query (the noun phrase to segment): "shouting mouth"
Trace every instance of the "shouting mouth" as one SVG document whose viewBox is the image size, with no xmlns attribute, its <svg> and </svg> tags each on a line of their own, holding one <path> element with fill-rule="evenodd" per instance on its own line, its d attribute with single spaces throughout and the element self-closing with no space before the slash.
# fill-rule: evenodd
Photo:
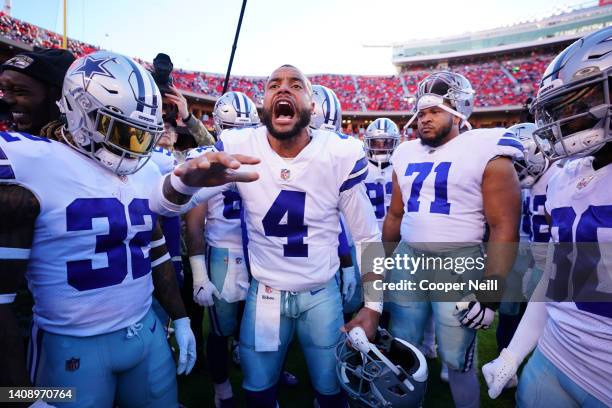
<svg viewBox="0 0 612 408">
<path fill-rule="evenodd" d="M 276 124 L 283 125 L 291 124 L 296 114 L 295 108 L 293 104 L 290 100 L 282 99 L 277 101 L 276 101 L 273 107 L 273 117 Z"/>
</svg>

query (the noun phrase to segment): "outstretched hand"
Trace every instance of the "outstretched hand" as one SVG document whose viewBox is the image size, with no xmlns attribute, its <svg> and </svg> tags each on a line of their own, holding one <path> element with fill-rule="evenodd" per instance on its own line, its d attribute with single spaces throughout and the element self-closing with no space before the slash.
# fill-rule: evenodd
<svg viewBox="0 0 612 408">
<path fill-rule="evenodd" d="M 251 182 L 257 180 L 260 176 L 255 172 L 241 172 L 235 171 L 243 164 L 252 165 L 261 162 L 258 158 L 239 154 L 231 155 L 224 152 L 207 152 L 175 168 L 174 174 L 179 177 L 184 184 L 194 187 L 212 187 L 234 182 Z"/>
</svg>

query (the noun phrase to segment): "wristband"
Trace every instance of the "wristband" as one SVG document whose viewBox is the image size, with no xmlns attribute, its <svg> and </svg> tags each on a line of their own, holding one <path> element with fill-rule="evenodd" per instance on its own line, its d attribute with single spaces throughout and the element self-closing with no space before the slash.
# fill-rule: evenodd
<svg viewBox="0 0 612 408">
<path fill-rule="evenodd" d="M 170 183 L 175 190 L 180 193 L 189 196 L 193 195 L 201 189 L 201 187 L 196 187 L 187 185 L 177 176 L 173 173 L 171 173 L 170 178 Z"/>
<path fill-rule="evenodd" d="M 193 282 L 194 286 L 196 285 L 200 285 L 209 281 L 209 279 L 207 275 L 207 271 L 205 257 L 204 255 L 195 255 L 189 257 L 189 261 L 191 268 L 193 278 Z"/>
<path fill-rule="evenodd" d="M 484 291 L 478 291 L 476 294 L 476 298 L 483 306 L 495 311 L 497 311 L 505 291 L 505 279 L 497 275 L 492 275 L 487 277 L 483 277 L 482 281 L 495 282 L 496 289 L 492 290 Z"/>
<path fill-rule="evenodd" d="M 383 308 L 383 302 L 365 302 L 365 307 L 376 312 L 380 314 L 382 314 Z"/>
</svg>

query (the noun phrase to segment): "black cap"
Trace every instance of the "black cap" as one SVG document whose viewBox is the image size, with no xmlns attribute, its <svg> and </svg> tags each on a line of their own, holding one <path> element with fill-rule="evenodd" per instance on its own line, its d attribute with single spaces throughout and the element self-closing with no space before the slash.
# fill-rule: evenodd
<svg viewBox="0 0 612 408">
<path fill-rule="evenodd" d="M 70 51 L 61 49 L 38 49 L 40 50 L 22 52 L 4 62 L 0 68 L 2 72 L 6 70 L 13 70 L 19 72 L 36 79 L 44 83 L 55 86 L 61 89 L 63 84 L 64 77 L 68 69 L 75 59 L 74 55 Z"/>
<path fill-rule="evenodd" d="M 164 68 L 170 71 L 172 71 L 173 67 L 173 64 L 171 60 L 170 56 L 164 53 L 158 53 L 156 57 L 154 58 L 153 62 L 155 66 L 159 66 Z"/>
</svg>

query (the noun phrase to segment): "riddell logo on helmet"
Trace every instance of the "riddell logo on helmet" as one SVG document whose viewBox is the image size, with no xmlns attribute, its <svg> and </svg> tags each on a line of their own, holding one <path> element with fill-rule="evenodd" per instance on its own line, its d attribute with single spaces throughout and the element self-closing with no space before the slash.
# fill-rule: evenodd
<svg viewBox="0 0 612 408">
<path fill-rule="evenodd" d="M 138 115 L 138 119 L 140 119 L 150 123 L 154 123 L 154 120 L 148 117 L 142 116 L 143 115 Z"/>
<path fill-rule="evenodd" d="M 538 91 L 538 95 L 542 95 L 557 88 L 558 87 L 562 86 L 563 84 L 562 80 L 557 78 L 558 79 L 553 80 L 549 85 L 543 87 Z"/>
</svg>

